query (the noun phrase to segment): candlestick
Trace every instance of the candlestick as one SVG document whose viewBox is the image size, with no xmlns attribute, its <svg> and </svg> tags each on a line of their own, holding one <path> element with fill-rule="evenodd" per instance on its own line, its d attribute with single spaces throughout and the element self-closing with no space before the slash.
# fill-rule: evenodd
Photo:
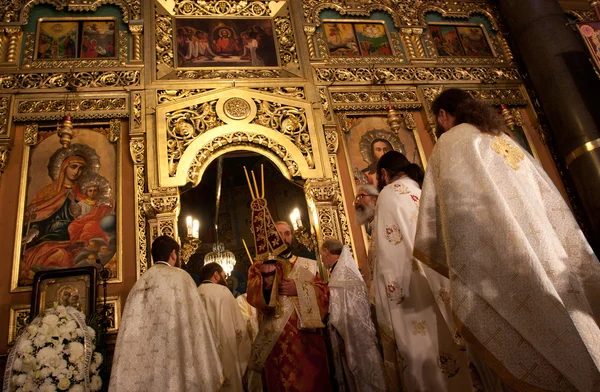
<svg viewBox="0 0 600 392">
<path fill-rule="evenodd" d="M 194 238 L 199 238 L 199 220 L 194 220 L 193 223 L 193 232 L 192 234 Z"/>
</svg>

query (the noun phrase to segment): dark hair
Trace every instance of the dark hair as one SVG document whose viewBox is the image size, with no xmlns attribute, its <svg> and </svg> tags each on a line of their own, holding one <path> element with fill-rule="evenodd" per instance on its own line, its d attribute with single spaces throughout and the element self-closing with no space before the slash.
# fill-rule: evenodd
<svg viewBox="0 0 600 392">
<path fill-rule="evenodd" d="M 152 257 L 154 262 L 161 261 L 168 261 L 171 254 L 174 249 L 178 253 L 180 248 L 178 243 L 172 238 L 168 236 L 164 235 L 156 238 L 153 242 L 151 248 Z"/>
<path fill-rule="evenodd" d="M 436 98 L 432 104 L 432 112 L 436 117 L 442 109 L 455 118 L 455 125 L 466 123 L 470 124 L 478 128 L 481 132 L 494 135 L 498 135 L 505 131 L 505 123 L 494 108 L 480 100 L 473 98 L 470 94 L 463 90 L 457 89 L 449 89 L 444 91 Z"/>
<path fill-rule="evenodd" d="M 222 266 L 215 262 L 210 263 L 206 264 L 200 269 L 199 274 L 200 278 L 200 282 L 203 282 L 211 279 L 215 272 L 218 272 L 219 274 L 224 271 L 223 270 Z"/>
<path fill-rule="evenodd" d="M 420 188 L 424 178 L 424 171 L 416 164 L 410 163 L 403 153 L 395 151 L 389 151 L 380 158 L 377 165 L 377 179 L 379 184 L 383 184 L 382 173 L 382 168 L 387 171 L 390 178 L 393 178 L 400 174 L 405 173 L 412 179 L 419 184 Z"/>
</svg>

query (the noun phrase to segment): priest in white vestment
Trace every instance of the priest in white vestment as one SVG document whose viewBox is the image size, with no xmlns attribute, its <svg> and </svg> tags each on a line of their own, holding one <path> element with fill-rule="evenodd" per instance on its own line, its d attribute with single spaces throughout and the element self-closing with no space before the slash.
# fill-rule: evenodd
<svg viewBox="0 0 600 392">
<path fill-rule="evenodd" d="M 451 89 L 443 92 L 433 104 L 440 137 L 430 158 L 424 183 L 414 255 L 451 280 L 450 298 L 454 321 L 468 345 L 478 371 L 483 375 L 481 388 L 487 391 L 503 389 L 502 384 L 519 391 L 600 391 L 600 331 L 598 327 L 600 312 L 600 268 L 597 260 L 561 195 L 538 162 L 503 132 L 504 123 L 495 110 L 461 90 Z"/>
<path fill-rule="evenodd" d="M 227 286 L 225 273 L 222 267 L 216 263 L 208 263 L 201 268 L 200 273 L 201 284 L 198 288 L 198 292 L 208 314 L 209 319 L 215 335 L 220 344 L 219 353 L 225 377 L 225 381 L 222 390 L 235 392 L 243 390 L 242 378 L 246 370 L 250 353 L 250 347 L 251 343 L 246 329 L 246 325 L 239 308 L 238 304 Z"/>
<path fill-rule="evenodd" d="M 443 307 L 449 296 L 449 292 L 439 291 L 439 287 L 447 284 L 447 279 L 412 258 L 413 244 L 419 208 L 420 184 L 424 174 L 418 165 L 409 162 L 402 153 L 391 151 L 383 155 L 378 162 L 378 182 L 380 190 L 375 220 L 376 261 L 374 274 L 376 314 L 384 357 L 384 365 L 389 388 L 394 391 L 470 391 L 472 386 L 465 349 L 460 340 L 448 326 L 444 318 Z"/>
<path fill-rule="evenodd" d="M 349 249 L 338 240 L 330 239 L 324 242 L 321 249 L 322 260 L 330 270 L 330 279 L 328 283 L 330 291 L 329 313 L 327 326 L 333 355 L 334 371 L 339 392 L 345 392 L 386 391 L 386 384 L 383 369 L 382 359 L 377 347 L 376 331 L 372 320 L 368 293 L 366 285 L 351 254 Z"/>
<path fill-rule="evenodd" d="M 224 380 L 223 371 L 217 350 L 218 342 L 213 334 L 205 308 L 198 294 L 195 283 L 188 273 L 177 267 L 179 246 L 177 242 L 168 236 L 160 236 L 152 243 L 153 266 L 140 277 L 129 294 L 124 309 L 118 334 L 110 380 L 109 391 L 113 392 L 218 391 Z"/>
</svg>

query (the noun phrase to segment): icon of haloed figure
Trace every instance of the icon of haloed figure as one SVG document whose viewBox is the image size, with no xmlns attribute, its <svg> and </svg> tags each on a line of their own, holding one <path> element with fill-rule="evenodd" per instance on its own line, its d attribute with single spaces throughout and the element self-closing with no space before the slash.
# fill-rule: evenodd
<svg viewBox="0 0 600 392">
<path fill-rule="evenodd" d="M 88 244 L 93 239 L 100 239 L 108 243 L 109 239 L 107 232 L 114 233 L 114 207 L 111 196 L 112 189 L 107 179 L 98 174 L 100 160 L 95 150 L 85 144 L 74 144 L 68 149 L 59 148 L 49 159 L 48 174 L 53 181 L 41 189 L 34 197 L 26 208 L 23 247 L 23 261 L 21 265 L 20 278 L 27 280 L 33 278 L 33 273 L 42 270 L 74 267 L 76 257 Z"/>
<path fill-rule="evenodd" d="M 364 134 L 361 138 L 359 144 L 359 148 L 363 161 L 367 163 L 367 167 L 359 171 L 358 167 L 354 167 L 354 174 L 357 185 L 364 184 L 370 184 L 377 185 L 376 171 L 378 159 L 386 153 L 393 150 L 405 153 L 406 148 L 404 144 L 395 133 L 387 130 L 379 129 L 372 129 Z"/>
</svg>

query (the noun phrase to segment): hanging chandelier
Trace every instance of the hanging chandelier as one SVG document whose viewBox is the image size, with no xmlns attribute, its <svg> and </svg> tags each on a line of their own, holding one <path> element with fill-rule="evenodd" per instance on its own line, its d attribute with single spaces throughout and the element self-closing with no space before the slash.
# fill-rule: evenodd
<svg viewBox="0 0 600 392">
<path fill-rule="evenodd" d="M 216 240 L 212 248 L 212 252 L 207 253 L 204 259 L 205 265 L 214 262 L 220 265 L 228 277 L 232 272 L 236 263 L 235 255 L 230 251 L 225 249 L 224 243 L 219 242 L 218 223 L 220 199 L 221 195 L 221 189 L 223 165 L 223 158 L 219 156 L 218 164 L 216 196 L 216 208 L 214 225 L 215 229 Z"/>
<path fill-rule="evenodd" d="M 213 244 L 212 251 L 206 255 L 204 260 L 206 264 L 214 262 L 219 264 L 223 269 L 228 277 L 232 272 L 236 263 L 235 255 L 230 251 L 225 249 L 223 243 L 218 242 Z"/>
</svg>

